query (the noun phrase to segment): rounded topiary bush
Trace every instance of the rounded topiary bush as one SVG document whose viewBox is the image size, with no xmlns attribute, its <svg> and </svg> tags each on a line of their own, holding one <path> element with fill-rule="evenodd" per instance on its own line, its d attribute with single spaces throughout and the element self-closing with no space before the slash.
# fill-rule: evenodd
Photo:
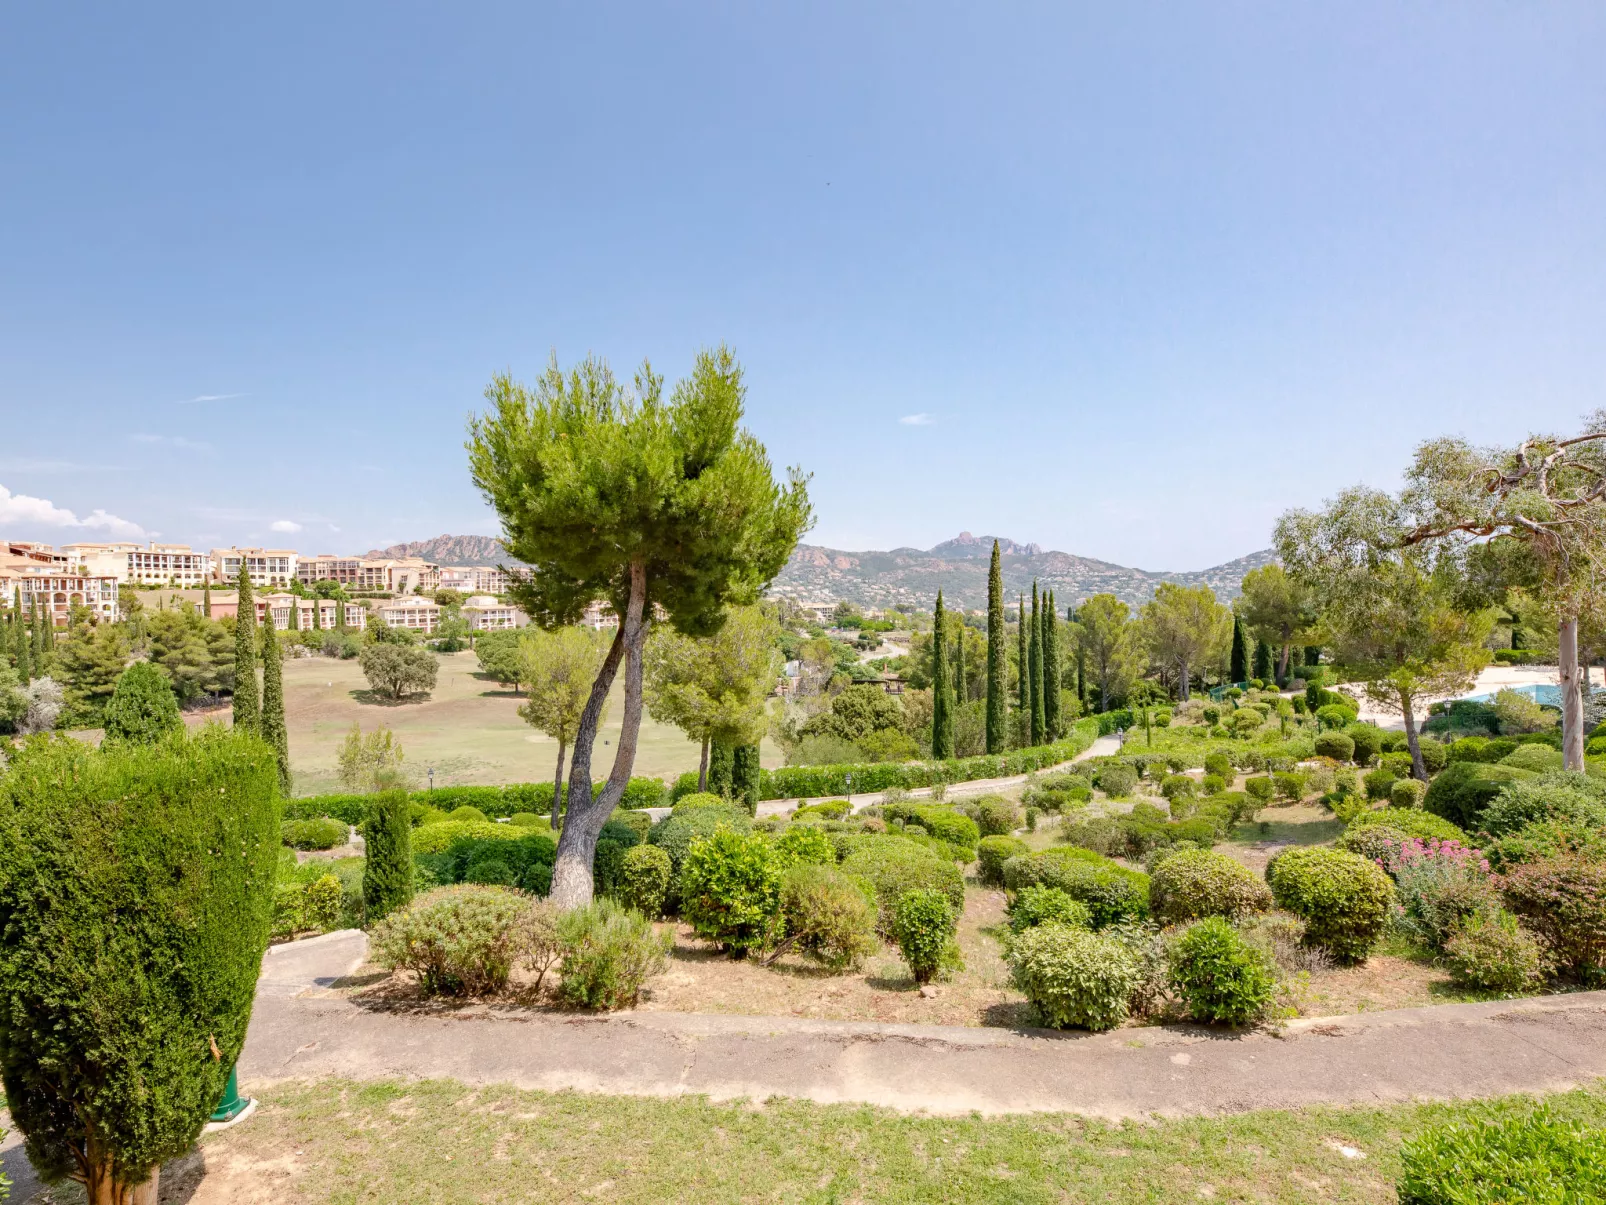
<svg viewBox="0 0 1606 1205">
<path fill-rule="evenodd" d="M 219 1098 L 243 1045 L 272 920 L 279 853 L 277 763 L 271 746 L 243 732 L 211 728 L 151 744 L 120 743 L 99 751 L 66 736 L 40 736 L 13 751 L 0 783 L 0 1035 L 7 1106 L 36 1167 L 46 1179 L 88 1178 L 91 1199 L 121 1199 L 164 1161 L 190 1149 Z"/>
<path fill-rule="evenodd" d="M 1268 910 L 1272 905 L 1272 894 L 1267 885 L 1241 864 L 1224 854 L 1200 849 L 1180 851 L 1165 858 L 1156 866 L 1150 882 L 1150 913 L 1164 923 L 1175 923 L 1214 916 L 1238 917 Z"/>
<path fill-rule="evenodd" d="M 571 1003 L 595 1009 L 617 1009 L 635 1005 L 648 978 L 663 971 L 673 939 L 669 933 L 659 934 L 642 914 L 603 897 L 562 914 L 557 921 L 557 943 L 562 956 L 560 994 Z"/>
<path fill-rule="evenodd" d="M 1244 783 L 1244 789 L 1256 809 L 1270 804 L 1275 792 L 1275 785 L 1272 779 L 1266 776 L 1248 777 Z"/>
<path fill-rule="evenodd" d="M 787 827 L 775 841 L 776 851 L 784 867 L 804 863 L 819 865 L 833 865 L 837 862 L 836 850 L 828 835 L 818 825 L 806 824 L 792 824 Z"/>
<path fill-rule="evenodd" d="M 917 888 L 905 892 L 899 897 L 894 911 L 892 935 L 917 984 L 928 984 L 941 967 L 955 928 L 956 916 L 945 894 L 930 888 Z"/>
<path fill-rule="evenodd" d="M 1204 760 L 1204 769 L 1206 773 L 1216 775 L 1229 783 L 1235 778 L 1235 768 L 1230 757 L 1224 753 L 1217 752 L 1207 754 Z"/>
<path fill-rule="evenodd" d="M 1347 851 L 1317 847 L 1296 847 L 1280 853 L 1269 862 L 1265 873 L 1277 905 L 1301 917 L 1306 922 L 1305 943 L 1323 948 L 1341 963 L 1363 962 L 1383 932 L 1395 891 L 1389 876 L 1373 862 Z"/>
<path fill-rule="evenodd" d="M 108 743 L 151 744 L 184 730 L 184 726 L 173 690 L 165 674 L 151 662 L 136 662 L 119 675 L 111 698 L 105 709 L 104 724 L 105 739 Z"/>
<path fill-rule="evenodd" d="M 672 808 L 672 815 L 682 815 L 694 811 L 710 809 L 733 809 L 736 805 L 722 796 L 711 792 L 699 792 L 683 796 L 675 802 Z M 745 808 L 741 809 L 745 814 Z"/>
<path fill-rule="evenodd" d="M 1565 855 L 1516 866 L 1500 882 L 1506 904 L 1540 938 L 1559 967 L 1586 982 L 1596 982 L 1606 975 L 1606 862 L 1580 855 Z"/>
<path fill-rule="evenodd" d="M 1388 808 L 1363 811 L 1350 820 L 1340 844 L 1352 834 L 1374 827 L 1388 828 L 1403 835 L 1425 839 L 1456 840 L 1468 845 L 1469 840 L 1466 832 L 1443 818 L 1421 809 Z"/>
<path fill-rule="evenodd" d="M 1606 781 L 1583 773 L 1563 771 L 1507 784 L 1485 808 L 1480 817 L 1480 830 L 1494 837 L 1507 836 L 1538 822 L 1560 820 L 1574 821 L 1589 827 L 1606 829 Z"/>
<path fill-rule="evenodd" d="M 784 876 L 781 889 L 781 909 L 786 945 L 811 955 L 833 969 L 846 970 L 858 964 L 877 949 L 875 894 L 867 883 L 834 867 L 804 863 L 794 866 Z"/>
<path fill-rule="evenodd" d="M 1164 798 L 1171 801 L 1192 797 L 1198 792 L 1198 784 L 1190 777 L 1183 774 L 1173 774 L 1165 777 L 1161 783 L 1161 793 Z"/>
<path fill-rule="evenodd" d="M 991 795 L 982 797 L 970 807 L 970 815 L 977 825 L 982 838 L 1012 834 L 1020 825 L 1020 812 L 1016 805 L 1000 796 Z"/>
<path fill-rule="evenodd" d="M 1092 914 L 1086 905 L 1074 899 L 1058 888 L 1031 884 L 1017 894 L 1009 904 L 1008 913 L 1010 930 L 1017 934 L 1035 926 L 1048 923 L 1060 923 L 1082 928 L 1092 928 Z"/>
<path fill-rule="evenodd" d="M 469 805 L 465 805 L 457 808 L 449 813 L 447 819 L 452 822 L 461 823 L 488 823 L 488 817 L 481 809 Z"/>
<path fill-rule="evenodd" d="M 1389 798 L 1393 785 L 1399 780 L 1399 776 L 1391 769 L 1380 767 L 1369 771 L 1364 775 L 1362 781 L 1368 800 L 1385 800 Z"/>
<path fill-rule="evenodd" d="M 1005 885 L 1008 890 L 1017 892 L 1032 884 L 1056 887 L 1088 906 L 1096 928 L 1148 916 L 1149 877 L 1141 872 L 1129 870 L 1089 850 L 1068 847 L 1012 858 L 1005 865 Z"/>
<path fill-rule="evenodd" d="M 1352 760 L 1355 752 L 1355 743 L 1348 735 L 1337 731 L 1329 731 L 1318 734 L 1314 743 L 1314 750 L 1317 755 L 1331 758 L 1337 761 L 1346 762 Z"/>
<path fill-rule="evenodd" d="M 964 909 L 964 882 L 962 874 L 954 863 L 938 857 L 912 842 L 894 836 L 859 838 L 857 845 L 840 864 L 842 872 L 862 878 L 872 886 L 877 902 L 879 931 L 890 937 L 897 900 L 906 891 L 923 888 L 932 888 L 943 892 L 957 916 Z"/>
<path fill-rule="evenodd" d="M 1138 957 L 1119 941 L 1071 925 L 1050 923 L 1027 929 L 1010 942 L 1009 961 L 1013 983 L 1032 1003 L 1044 1024 L 1058 1028 L 1075 1027 L 1098 1031 L 1114 1028 L 1128 1017 L 1130 999 L 1145 979 Z"/>
<path fill-rule="evenodd" d="M 1413 810 L 1420 808 L 1428 785 L 1414 778 L 1399 778 L 1390 785 L 1389 798 L 1391 807 L 1399 809 L 1408 809 Z"/>
<path fill-rule="evenodd" d="M 1518 924 L 1514 916 L 1503 910 L 1485 909 L 1474 913 L 1459 924 L 1444 943 L 1444 962 L 1456 984 L 1482 989 L 1514 993 L 1535 989 L 1541 981 L 1543 966 L 1542 953 L 1534 938 Z"/>
<path fill-rule="evenodd" d="M 624 852 L 615 893 L 621 904 L 639 912 L 649 919 L 655 919 L 660 915 L 668 892 L 672 868 L 669 854 L 656 845 L 643 844 L 629 848 Z"/>
<path fill-rule="evenodd" d="M 1029 846 L 1022 840 L 1011 836 L 992 835 L 981 838 L 977 848 L 978 866 L 978 878 L 984 885 L 1003 886 L 1003 864 L 1013 857 L 1031 852 Z"/>
<path fill-rule="evenodd" d="M 1112 798 L 1124 798 L 1135 789 L 1138 779 L 1137 771 L 1131 766 L 1112 761 L 1099 768 L 1094 784 Z"/>
<path fill-rule="evenodd" d="M 285 845 L 298 850 L 327 850 L 346 843 L 350 828 L 343 822 L 326 816 L 312 819 L 286 821 L 281 826 L 281 839 Z"/>
<path fill-rule="evenodd" d="M 1269 1013 L 1277 991 L 1277 977 L 1264 952 L 1246 942 L 1224 918 L 1215 915 L 1191 925 L 1169 950 L 1169 982 L 1196 1020 L 1241 1025 L 1262 1019 Z"/>
<path fill-rule="evenodd" d="M 1381 751 L 1383 739 L 1383 732 L 1375 725 L 1364 723 L 1351 723 L 1345 727 L 1344 734 L 1350 738 L 1354 746 L 1352 757 L 1356 765 L 1368 765 Z"/>
<path fill-rule="evenodd" d="M 737 957 L 744 957 L 750 948 L 766 946 L 775 938 L 780 906 L 780 884 L 784 866 L 773 845 L 760 833 L 741 834 L 723 827 L 709 836 L 692 841 L 681 868 L 679 882 L 682 914 L 700 938 L 714 942 Z"/>
<path fill-rule="evenodd" d="M 1523 745 L 1501 759 L 1498 764 L 1539 773 L 1563 770 L 1564 760 L 1561 751 L 1542 744 L 1529 743 Z"/>
<path fill-rule="evenodd" d="M 1429 785 L 1423 801 L 1424 809 L 1449 821 L 1467 831 L 1474 831 L 1480 827 L 1482 813 L 1508 784 L 1532 778 L 1532 772 L 1514 767 L 1457 761 L 1448 765 Z"/>
<path fill-rule="evenodd" d="M 433 889 L 388 916 L 372 930 L 371 942 L 376 962 L 390 969 L 406 969 L 414 972 L 424 995 L 474 995 L 493 992 L 505 986 L 518 951 L 517 922 L 528 901 L 523 896 L 502 886 L 464 884 Z"/>
<path fill-rule="evenodd" d="M 517 871 L 503 858 L 493 853 L 482 856 L 468 865 L 463 875 L 462 882 L 470 884 L 511 887 L 517 885 L 519 876 Z"/>
</svg>

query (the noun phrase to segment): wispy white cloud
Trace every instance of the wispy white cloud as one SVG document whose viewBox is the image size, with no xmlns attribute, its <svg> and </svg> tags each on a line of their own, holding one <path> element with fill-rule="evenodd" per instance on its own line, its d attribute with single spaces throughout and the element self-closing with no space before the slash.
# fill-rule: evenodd
<svg viewBox="0 0 1606 1205">
<path fill-rule="evenodd" d="M 185 405 L 202 404 L 245 397 L 249 395 L 242 393 L 228 393 L 224 394 L 204 394 L 188 399 L 179 400 L 176 404 Z"/>
<path fill-rule="evenodd" d="M 285 519 L 273 521 L 270 525 L 270 530 L 276 533 L 283 533 L 287 534 L 300 532 L 304 529 L 301 524 Z"/>
<path fill-rule="evenodd" d="M 57 506 L 48 500 L 23 494 L 14 494 L 0 484 L 0 526 L 64 528 L 81 528 L 104 531 L 109 535 L 132 539 L 147 537 L 148 533 L 138 525 L 98 508 L 82 520 L 71 510 Z"/>
<path fill-rule="evenodd" d="M 139 433 L 130 436 L 134 442 L 148 445 L 173 447 L 182 450 L 208 452 L 215 450 L 210 443 L 181 436 L 168 436 L 144 433 Z"/>
<path fill-rule="evenodd" d="M 916 426 L 924 426 L 933 424 L 935 420 L 930 414 L 922 412 L 901 417 L 898 421 L 901 425 Z"/>
<path fill-rule="evenodd" d="M 128 466 L 89 464 L 64 460 L 36 458 L 8 458 L 0 458 L 0 471 L 40 475 L 82 472 L 126 471 Z"/>
</svg>

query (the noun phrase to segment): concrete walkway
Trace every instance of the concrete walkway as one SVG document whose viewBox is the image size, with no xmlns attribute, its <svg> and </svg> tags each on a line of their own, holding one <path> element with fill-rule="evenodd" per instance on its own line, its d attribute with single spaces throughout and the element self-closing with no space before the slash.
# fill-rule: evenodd
<svg viewBox="0 0 1606 1205">
<path fill-rule="evenodd" d="M 1023 785 L 1031 775 L 1022 774 L 1008 777 L 976 780 L 947 785 L 946 795 L 949 799 L 997 792 L 1004 789 Z M 1068 761 L 1037 771 L 1038 774 L 1049 774 L 1077 762 L 1096 757 L 1113 755 L 1121 750 L 1120 738 L 1113 736 L 1098 737 L 1089 748 Z M 756 813 L 761 816 L 789 813 L 798 805 L 795 798 L 760 801 Z M 868 806 L 880 804 L 884 796 L 883 790 L 848 795 L 853 811 L 857 812 Z M 656 821 L 670 814 L 671 807 L 641 809 Z M 932 792 L 932 787 L 910 789 L 907 794 L 912 798 L 929 798 Z M 841 794 L 821 798 L 842 799 Z"/>
<path fill-rule="evenodd" d="M 686 1014 L 548 1015 L 473 1006 L 447 1012 L 374 1012 L 320 990 L 361 963 L 366 939 L 353 930 L 270 951 L 240 1073 L 243 1091 L 279 1080 L 336 1075 L 358 1079 L 448 1077 L 471 1083 L 509 1083 L 523 1088 L 663 1096 L 700 1094 L 719 1099 L 789 1096 L 824 1103 L 859 1102 L 934 1113 L 1068 1111 L 1111 1118 L 1222 1113 L 1258 1109 L 1562 1090 L 1606 1075 L 1606 991 L 1519 1001 L 1441 1006 L 1290 1023 L 1281 1033 L 1234 1034 L 1188 1026 L 1119 1030 L 1107 1035 Z"/>
</svg>

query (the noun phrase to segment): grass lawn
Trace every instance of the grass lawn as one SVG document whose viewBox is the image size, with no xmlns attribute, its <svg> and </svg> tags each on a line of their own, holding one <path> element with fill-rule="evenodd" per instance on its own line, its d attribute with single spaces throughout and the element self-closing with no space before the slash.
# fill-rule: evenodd
<svg viewBox="0 0 1606 1205">
<path fill-rule="evenodd" d="M 163 1176 L 163 1201 L 260 1203 L 473 1202 L 945 1202 L 1393 1202 L 1402 1141 L 1426 1124 L 1454 1116 L 1527 1107 L 1524 1098 L 1472 1105 L 1436 1104 L 1258 1113 L 1135 1124 L 1109 1124 L 1070 1115 L 1033 1115 L 990 1119 L 908 1116 L 868 1107 L 826 1106 L 783 1100 L 713 1104 L 701 1098 L 653 1099 L 467 1087 L 448 1081 L 362 1084 L 322 1081 L 260 1090 L 261 1109 L 243 1126 L 202 1139 L 198 1153 L 169 1165 Z M 1606 1125 L 1606 1085 L 1551 1097 L 1554 1107 L 1593 1126 Z"/>
<path fill-rule="evenodd" d="M 297 795 L 341 790 L 335 775 L 335 753 L 354 722 L 369 730 L 384 724 L 395 732 L 406 752 L 408 765 L 424 786 L 426 768 L 434 767 L 436 786 L 551 780 L 555 763 L 557 742 L 529 727 L 516 713 L 523 700 L 504 685 L 480 676 L 474 653 L 441 654 L 437 689 L 413 702 L 390 703 L 373 699 L 357 662 L 315 657 L 287 660 L 284 665 L 287 728 Z M 643 717 L 634 773 L 669 779 L 697 767 L 700 749 L 677 729 Z M 616 688 L 593 758 L 594 777 L 606 777 L 616 750 L 622 710 L 622 685 Z M 762 765 L 774 768 L 784 759 L 767 738 L 761 749 Z"/>
</svg>

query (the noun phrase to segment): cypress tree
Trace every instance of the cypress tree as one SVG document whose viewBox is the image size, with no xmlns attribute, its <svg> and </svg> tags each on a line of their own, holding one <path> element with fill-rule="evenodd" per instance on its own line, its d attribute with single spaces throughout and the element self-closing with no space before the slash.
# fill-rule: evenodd
<svg viewBox="0 0 1606 1205">
<path fill-rule="evenodd" d="M 235 685 L 233 697 L 233 721 L 236 728 L 254 733 L 259 731 L 261 718 L 260 699 L 255 669 L 257 662 L 256 616 L 250 578 L 243 558 L 238 581 L 238 599 L 235 633 Z M 270 613 L 267 626 L 272 627 L 272 618 Z"/>
<path fill-rule="evenodd" d="M 405 791 L 391 790 L 372 795 L 368 800 L 364 826 L 365 858 L 363 880 L 365 919 L 370 925 L 410 901 L 414 892 L 411 840 L 410 805 Z"/>
<path fill-rule="evenodd" d="M 733 794 L 734 748 L 728 742 L 715 738 L 711 744 L 707 781 L 707 791 L 730 799 Z"/>
<path fill-rule="evenodd" d="M 1242 683 L 1248 680 L 1249 672 L 1244 633 L 1241 619 L 1235 615 L 1233 623 L 1233 635 L 1229 667 L 1229 677 L 1234 684 Z"/>
<path fill-rule="evenodd" d="M 1027 615 L 1023 594 L 1018 596 L 1018 672 L 1017 697 L 1016 738 L 1022 746 L 1029 744 L 1030 686 Z"/>
<path fill-rule="evenodd" d="M 299 606 L 300 596 L 292 592 L 287 629 L 294 632 L 300 630 L 299 615 Z"/>
<path fill-rule="evenodd" d="M 965 668 L 964 645 L 964 614 L 962 609 L 959 614 L 960 622 L 957 633 L 954 678 L 956 707 L 961 707 L 968 701 Z"/>
<path fill-rule="evenodd" d="M 940 589 L 936 601 L 933 640 L 933 686 L 932 755 L 934 759 L 948 759 L 953 757 L 953 732 L 952 702 L 948 682 L 946 641 L 943 629 L 945 616 L 943 595 Z"/>
<path fill-rule="evenodd" d="M 346 630 L 346 623 L 345 604 L 344 599 L 336 598 L 336 627 L 338 631 L 343 632 Z"/>
<path fill-rule="evenodd" d="M 999 542 L 995 539 L 992 555 L 988 589 L 988 629 L 986 699 L 986 749 L 989 754 L 1000 754 L 1007 748 L 1007 656 Z"/>
<path fill-rule="evenodd" d="M 17 673 L 26 685 L 31 680 L 32 667 L 31 648 L 31 633 L 25 624 L 22 608 L 20 586 L 14 590 L 10 628 L 11 640 Z"/>
<path fill-rule="evenodd" d="M 1045 736 L 1044 710 L 1043 653 L 1041 611 L 1037 584 L 1034 580 L 1029 634 L 1030 682 L 1030 704 L 1031 746 L 1043 745 Z"/>
<path fill-rule="evenodd" d="M 312 596 L 313 606 L 311 611 L 312 625 L 312 629 L 316 631 L 321 631 L 321 599 L 315 592 Z"/>
<path fill-rule="evenodd" d="M 173 691 L 165 674 L 149 661 L 141 661 L 130 666 L 118 677 L 114 691 L 105 711 L 104 722 L 105 740 L 112 743 L 153 744 L 170 735 L 184 730 L 184 724 Z"/>
<path fill-rule="evenodd" d="M 210 619 L 212 616 L 212 610 L 209 580 L 203 580 L 203 589 L 202 612 L 204 617 Z"/>
<path fill-rule="evenodd" d="M 291 789 L 291 783 L 282 681 L 282 670 L 275 626 L 270 617 L 263 629 L 261 645 L 263 676 L 259 730 L 262 737 L 275 751 L 281 792 L 288 796 Z"/>
<path fill-rule="evenodd" d="M 732 758 L 732 793 L 735 800 L 743 805 L 750 815 L 755 815 L 760 793 L 760 755 L 759 745 L 755 743 L 734 746 Z"/>
<path fill-rule="evenodd" d="M 1269 645 L 1263 640 L 1257 640 L 1254 653 L 1253 670 L 1254 677 L 1263 680 L 1269 679 L 1272 673 L 1272 653 Z"/>
<path fill-rule="evenodd" d="M 1062 731 L 1060 690 L 1061 670 L 1057 637 L 1057 617 L 1054 596 L 1050 590 L 1043 611 L 1043 642 L 1045 733 L 1049 742 L 1058 740 Z"/>
</svg>

